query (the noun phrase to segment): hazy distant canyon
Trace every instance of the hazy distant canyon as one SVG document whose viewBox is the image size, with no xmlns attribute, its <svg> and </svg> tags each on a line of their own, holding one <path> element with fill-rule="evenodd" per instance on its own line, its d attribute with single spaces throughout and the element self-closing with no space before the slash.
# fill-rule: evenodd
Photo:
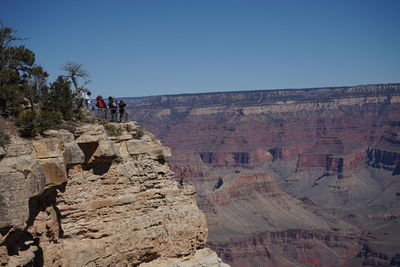
<svg viewBox="0 0 400 267">
<path fill-rule="evenodd" d="M 208 246 L 215 250 L 222 259 L 233 266 L 355 266 L 359 265 L 376 266 L 400 266 L 400 84 L 382 84 L 351 87 L 253 91 L 161 96 L 127 99 L 131 119 L 137 120 L 173 150 L 169 163 L 180 183 L 194 185 L 197 190 L 197 200 L 201 210 L 205 213 L 209 230 Z"/>
</svg>

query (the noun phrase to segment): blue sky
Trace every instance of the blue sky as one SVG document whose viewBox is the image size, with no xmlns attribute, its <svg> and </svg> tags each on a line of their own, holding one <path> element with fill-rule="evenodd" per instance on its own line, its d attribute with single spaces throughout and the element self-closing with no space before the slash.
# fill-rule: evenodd
<svg viewBox="0 0 400 267">
<path fill-rule="evenodd" d="M 0 0 L 0 18 L 5 25 L 15 28 L 21 37 L 30 37 L 24 44 L 36 53 L 37 63 L 43 66 L 50 74 L 50 81 L 62 73 L 60 66 L 68 61 L 80 62 L 91 75 L 92 82 L 87 85 L 95 95 L 136 96 L 224 91 L 332 86 L 400 82 L 400 0 L 278 0 L 274 1 L 182 0 L 105 1 L 97 0 L 64 1 L 44 0 Z"/>
</svg>

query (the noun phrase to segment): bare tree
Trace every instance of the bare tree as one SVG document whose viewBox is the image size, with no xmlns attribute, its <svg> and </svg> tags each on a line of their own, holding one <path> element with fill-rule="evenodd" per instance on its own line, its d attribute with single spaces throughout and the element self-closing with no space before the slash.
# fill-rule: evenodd
<svg viewBox="0 0 400 267">
<path fill-rule="evenodd" d="M 72 82 L 74 86 L 76 92 L 78 96 L 82 94 L 85 85 L 91 81 L 88 79 L 90 75 L 87 71 L 83 69 L 83 65 L 75 62 L 67 62 L 66 64 L 62 66 L 62 69 L 67 73 L 66 77 L 70 79 Z M 78 81 L 79 79 L 83 80 L 83 84 L 79 87 Z"/>
</svg>

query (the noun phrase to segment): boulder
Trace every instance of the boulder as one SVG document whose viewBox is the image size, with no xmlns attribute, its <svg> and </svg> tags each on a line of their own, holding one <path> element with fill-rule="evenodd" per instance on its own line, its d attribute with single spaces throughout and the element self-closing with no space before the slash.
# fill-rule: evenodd
<svg viewBox="0 0 400 267">
<path fill-rule="evenodd" d="M 5 146 L 4 149 L 6 152 L 8 157 L 17 157 L 23 155 L 31 154 L 32 152 L 32 148 L 29 142 L 25 140 L 19 140 L 21 139 L 16 140 L 12 138 L 11 143 Z"/>
<path fill-rule="evenodd" d="M 104 161 L 108 162 L 114 159 L 119 157 L 119 154 L 113 141 L 99 141 L 98 146 L 93 155 L 89 161 L 90 162 L 95 162 Z"/>
<path fill-rule="evenodd" d="M 204 248 L 198 250 L 192 255 L 180 258 L 175 258 L 159 259 L 146 263 L 140 264 L 139 267 L 199 267 L 203 266 L 212 267 L 229 267 L 230 265 L 223 263 L 221 259 L 220 259 L 215 252 L 208 248 Z"/>
<path fill-rule="evenodd" d="M 65 167 L 62 161 L 58 158 L 50 158 L 46 159 L 40 159 L 39 161 L 45 175 L 46 179 L 46 185 L 59 185 L 67 181 L 67 175 Z"/>
<path fill-rule="evenodd" d="M 0 146 L 0 159 L 6 155 L 6 151 L 3 149 L 4 148 Z"/>
<path fill-rule="evenodd" d="M 63 148 L 64 144 L 62 140 L 58 138 L 53 137 L 51 138 L 47 138 L 35 140 L 32 141 L 33 148 L 36 153 L 36 157 L 39 159 L 53 158 L 60 157 L 63 153 Z"/>
<path fill-rule="evenodd" d="M 62 130 L 47 130 L 42 134 L 46 137 L 53 137 L 57 138 L 61 140 L 65 143 L 67 143 L 71 142 L 75 140 L 74 134 L 66 130 Z"/>
<path fill-rule="evenodd" d="M 146 154 L 150 156 L 150 158 L 155 159 L 163 159 L 171 156 L 171 152 L 170 148 L 166 147 L 165 146 L 164 148 L 159 140 L 153 141 L 133 140 L 131 140 L 127 142 L 127 148 L 128 152 L 132 155 Z"/>
<path fill-rule="evenodd" d="M 28 204 L 28 199 L 33 196 L 40 195 L 43 191 L 45 183 L 45 176 L 39 164 L 39 162 L 30 155 L 23 155 L 19 157 L 6 157 L 0 161 L 0 228 L 10 226 L 23 227 L 29 215 Z"/>
<path fill-rule="evenodd" d="M 122 135 L 110 137 L 110 139 L 116 142 L 127 141 L 133 139 L 133 138 L 132 134 L 120 134 Z"/>
<path fill-rule="evenodd" d="M 99 125 L 89 124 L 77 128 L 74 133 L 76 138 L 76 142 L 79 143 L 93 143 L 98 142 L 101 140 L 106 140 L 108 139 L 106 135 L 105 130 L 103 125 Z"/>
<path fill-rule="evenodd" d="M 64 155 L 64 161 L 67 166 L 76 164 L 80 164 L 84 162 L 85 158 L 85 156 L 83 152 L 80 148 L 79 145 L 73 142 L 71 143 L 69 143 L 65 144 L 64 148 L 64 152 L 63 157 Z"/>
<path fill-rule="evenodd" d="M 140 139 L 143 141 L 148 142 L 153 141 L 153 139 L 154 137 L 146 133 L 145 135 L 144 133 L 143 137 L 142 135 Z"/>
<path fill-rule="evenodd" d="M 130 135 L 131 137 L 136 136 L 137 136 L 139 131 L 139 126 L 133 121 L 129 121 L 131 122 L 121 123 L 112 123 L 116 128 L 120 129 L 122 133 L 120 134 L 125 135 L 127 134 Z"/>
<path fill-rule="evenodd" d="M 136 131 L 137 131 L 139 127 L 135 121 L 129 121 L 131 122 L 121 123 L 119 124 L 122 128 L 123 129 L 129 133 L 136 133 Z"/>
<path fill-rule="evenodd" d="M 22 173 L 18 172 L 14 172 L 12 173 L 0 173 L 0 228 L 11 226 L 17 226 L 23 227 L 24 223 L 28 217 L 28 206 L 27 204 L 29 195 L 27 194 L 25 177 Z"/>
</svg>

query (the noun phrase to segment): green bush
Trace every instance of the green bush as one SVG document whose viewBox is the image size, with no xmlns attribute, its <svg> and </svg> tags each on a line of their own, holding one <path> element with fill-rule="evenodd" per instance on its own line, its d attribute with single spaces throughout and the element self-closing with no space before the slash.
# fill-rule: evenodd
<svg viewBox="0 0 400 267">
<path fill-rule="evenodd" d="M 72 91 L 70 87 L 70 83 L 64 76 L 59 76 L 56 81 L 51 84 L 49 92 L 49 96 L 47 102 L 43 106 L 43 110 L 53 111 L 57 111 L 61 113 L 64 120 L 69 120 L 74 118 L 80 110 L 76 108 L 74 101 L 76 100 L 76 96 Z"/>
<path fill-rule="evenodd" d="M 37 113 L 33 111 L 26 111 L 21 113 L 20 113 L 18 117 L 17 124 L 20 128 L 20 132 L 23 137 L 32 137 L 36 136 L 38 130 L 37 127 Z"/>
<path fill-rule="evenodd" d="M 3 26 L 0 20 L 0 117 L 9 118 L 15 120 L 23 137 L 30 138 L 42 133 L 46 130 L 60 128 L 64 122 L 79 121 L 93 122 L 95 121 L 83 108 L 83 99 L 80 95 L 80 91 L 84 90 L 83 85 L 79 86 L 78 80 L 82 79 L 87 82 L 88 74 L 81 65 L 73 62 L 69 62 L 63 66 L 63 70 L 67 72 L 68 76 L 62 75 L 58 76 L 54 82 L 49 84 L 47 80 L 49 76 L 42 66 L 35 64 L 35 53 L 22 45 L 16 31 L 9 27 Z M 0 146 L 9 141 L 9 137 L 4 131 L 4 127 L 0 124 Z M 76 127 L 71 123 L 65 125 L 72 130 Z M 118 131 L 110 130 L 114 134 L 118 134 Z M 76 90 L 70 89 L 73 84 Z"/>
<path fill-rule="evenodd" d="M 135 138 L 137 139 L 141 138 L 144 134 L 145 132 L 145 128 L 142 126 L 141 125 L 136 133 Z"/>
<path fill-rule="evenodd" d="M 79 127 L 79 123 L 75 121 L 69 120 L 65 121 L 64 120 L 60 126 L 60 129 L 64 129 L 72 133 L 74 133 L 77 127 Z"/>
<path fill-rule="evenodd" d="M 48 129 L 58 129 L 62 121 L 61 119 L 62 117 L 59 111 L 50 111 L 44 110 L 40 112 L 30 111 L 21 112 L 18 118 L 17 123 L 20 128 L 20 132 L 23 137 L 30 138 L 42 133 Z"/>
<path fill-rule="evenodd" d="M 10 140 L 10 137 L 8 133 L 7 133 L 2 129 L 0 129 L 0 146 L 3 146 L 9 144 Z"/>
<path fill-rule="evenodd" d="M 122 129 L 116 127 L 115 125 L 111 124 L 106 124 L 105 127 L 105 129 L 108 135 L 111 136 L 120 136 L 122 133 Z"/>
<path fill-rule="evenodd" d="M 43 133 L 45 130 L 50 129 L 58 129 L 60 126 L 62 122 L 62 116 L 60 112 L 58 111 L 50 111 L 44 110 L 39 113 L 39 120 L 38 118 L 39 126 L 39 133 Z"/>
</svg>

